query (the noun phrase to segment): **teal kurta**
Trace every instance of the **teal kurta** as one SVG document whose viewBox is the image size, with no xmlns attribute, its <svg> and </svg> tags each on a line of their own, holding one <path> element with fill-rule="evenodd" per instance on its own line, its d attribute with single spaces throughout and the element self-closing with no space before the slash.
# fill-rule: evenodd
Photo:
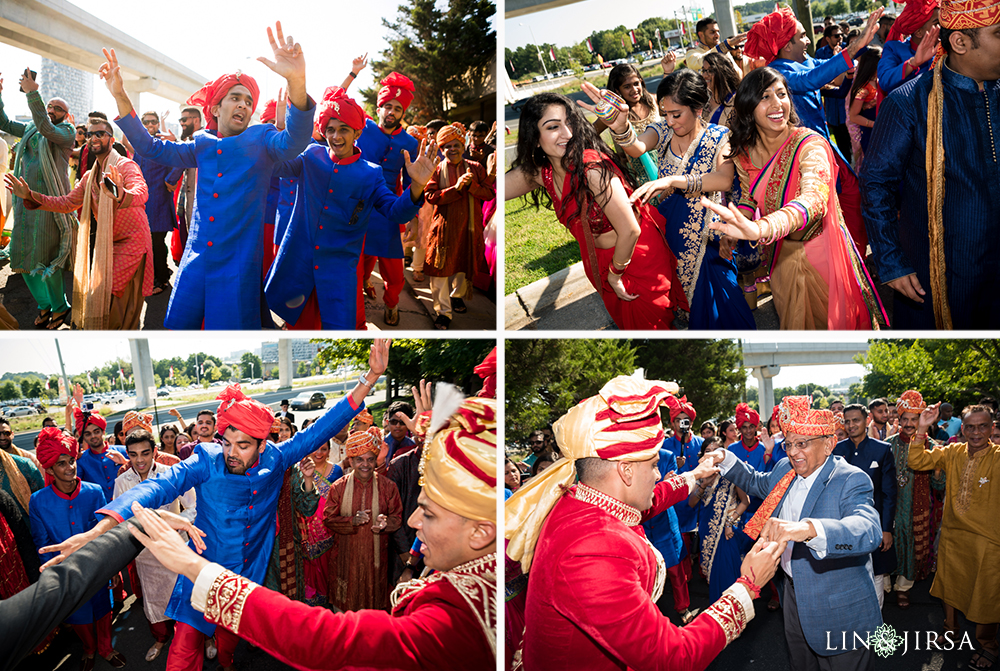
<svg viewBox="0 0 1000 671">
<path fill-rule="evenodd" d="M 297 463 L 286 472 L 286 478 L 278 504 L 279 532 L 273 547 L 264 582 L 264 586 L 272 590 L 284 593 L 281 587 L 281 565 L 283 561 L 293 563 L 294 578 L 296 590 L 295 594 L 284 594 L 297 601 L 306 601 L 303 561 L 305 552 L 302 531 L 304 525 L 299 523 L 299 516 L 306 518 L 312 517 L 317 512 L 319 501 L 319 494 L 315 485 L 309 492 L 304 489 L 305 481 Z M 292 526 L 294 545 L 293 557 L 282 559 L 281 544 L 281 532 L 280 528 L 282 515 L 281 506 L 291 506 L 291 518 L 296 521 Z M 285 487 L 287 487 L 287 499 Z"/>
<path fill-rule="evenodd" d="M 32 493 L 38 491 L 44 487 L 44 481 L 42 475 L 29 459 L 13 454 L 11 456 L 21 474 L 25 477 L 29 488 Z M 24 509 L 21 505 L 21 503 L 14 494 L 12 484 L 5 470 L 0 466 L 0 489 L 9 494 L 15 501 L 22 514 L 27 517 L 29 511 Z"/>
<path fill-rule="evenodd" d="M 935 524 L 935 518 L 939 522 L 941 518 L 939 502 L 936 508 L 932 505 L 930 489 L 941 491 L 945 490 L 945 475 L 943 471 L 939 477 L 928 471 L 916 472 L 909 468 L 908 461 L 909 448 L 908 441 L 902 442 L 900 433 L 888 438 L 895 462 L 897 477 L 897 501 L 893 537 L 898 563 L 893 575 L 901 575 L 909 580 L 917 581 L 927 577 L 933 568 L 934 560 L 934 540 L 939 524 Z M 930 488 L 924 488 L 918 481 L 917 476 L 929 477 Z M 939 444 L 935 441 L 928 439 L 928 448 Z M 919 536 L 923 542 L 916 542 Z M 915 524 L 915 514 L 919 518 Z"/>
<path fill-rule="evenodd" d="M 24 124 L 8 119 L 0 99 L 0 130 L 23 139 L 17 145 L 13 174 L 26 180 L 31 189 L 45 195 L 60 196 L 69 193 L 68 164 L 75 139 L 75 127 L 67 121 L 53 125 L 46 113 L 46 106 L 36 90 L 26 95 L 33 121 Z M 25 209 L 22 198 L 13 197 L 14 228 L 9 249 L 12 270 L 16 272 L 48 276 L 58 268 L 71 269 L 70 250 L 75 219 L 72 215 Z"/>
</svg>

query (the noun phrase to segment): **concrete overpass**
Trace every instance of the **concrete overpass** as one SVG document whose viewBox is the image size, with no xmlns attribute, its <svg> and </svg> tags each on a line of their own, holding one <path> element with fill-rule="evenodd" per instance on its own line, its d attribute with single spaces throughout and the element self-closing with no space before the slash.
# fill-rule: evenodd
<svg viewBox="0 0 1000 671">
<path fill-rule="evenodd" d="M 778 375 L 782 366 L 823 365 L 839 365 L 856 363 L 855 357 L 860 354 L 867 354 L 868 344 L 838 343 L 751 343 L 743 342 L 743 366 L 749 368 L 758 381 L 758 394 L 761 419 L 769 418 L 773 409 L 773 378 Z"/>
<path fill-rule="evenodd" d="M 202 86 L 208 79 L 147 46 L 138 40 L 64 0 L 3 0 L 0 4 L 0 42 L 94 74 L 104 61 L 101 47 L 112 47 L 116 50 L 126 88 L 135 106 L 140 109 L 138 99 L 141 92 L 152 92 L 161 97 L 181 103 Z M 7 80 L 17 82 L 12 73 Z"/>
</svg>

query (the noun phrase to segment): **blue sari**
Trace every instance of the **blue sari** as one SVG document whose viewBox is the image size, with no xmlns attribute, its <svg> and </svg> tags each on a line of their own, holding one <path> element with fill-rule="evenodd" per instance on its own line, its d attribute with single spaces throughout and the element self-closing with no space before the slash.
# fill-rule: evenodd
<svg viewBox="0 0 1000 671">
<path fill-rule="evenodd" d="M 734 262 L 721 257 L 719 251 L 719 234 L 708 230 L 708 223 L 718 215 L 698 206 L 702 193 L 690 195 L 675 190 L 657 206 L 666 221 L 665 239 L 677 258 L 678 274 L 691 308 L 690 329 L 756 330 L 755 321 L 737 282 L 737 270 Z M 696 131 L 696 135 L 684 156 L 676 157 L 669 144 L 674 132 L 662 121 L 648 126 L 658 134 L 658 177 L 709 173 L 715 169 L 718 155 L 727 144 L 728 129 L 710 124 Z M 719 193 L 705 193 L 707 197 L 718 203 L 723 202 Z"/>
<path fill-rule="evenodd" d="M 698 505 L 698 531 L 701 541 L 700 566 L 709 583 L 709 600 L 714 603 L 740 576 L 742 557 L 749 549 L 753 542 L 741 531 L 734 532 L 732 539 L 726 539 L 724 530 L 726 520 L 735 509 L 739 502 L 734 484 L 720 477 L 715 484 L 707 489 Z"/>
</svg>

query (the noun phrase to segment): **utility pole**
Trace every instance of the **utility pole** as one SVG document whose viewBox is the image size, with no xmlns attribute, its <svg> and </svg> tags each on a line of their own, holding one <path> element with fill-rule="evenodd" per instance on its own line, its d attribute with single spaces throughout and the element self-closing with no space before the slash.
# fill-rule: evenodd
<svg viewBox="0 0 1000 671">
<path fill-rule="evenodd" d="M 59 360 L 60 368 L 66 393 L 66 399 L 67 403 L 73 395 L 73 391 L 70 386 L 65 370 L 65 368 L 58 339 L 54 340 L 57 351 L 57 355 Z"/>
<path fill-rule="evenodd" d="M 810 43 L 808 47 L 808 52 L 812 57 L 815 53 L 816 45 L 816 40 L 813 31 L 813 19 L 810 0 L 792 0 L 792 7 L 797 19 L 802 23 L 806 30 L 806 34 L 810 37 Z"/>
<path fill-rule="evenodd" d="M 519 23 L 520 26 L 528 27 L 533 43 L 536 48 L 536 53 L 545 74 L 547 77 L 548 73 L 547 68 L 537 43 L 533 34 L 533 30 L 531 29 L 530 25 L 527 26 L 523 23 Z"/>
</svg>

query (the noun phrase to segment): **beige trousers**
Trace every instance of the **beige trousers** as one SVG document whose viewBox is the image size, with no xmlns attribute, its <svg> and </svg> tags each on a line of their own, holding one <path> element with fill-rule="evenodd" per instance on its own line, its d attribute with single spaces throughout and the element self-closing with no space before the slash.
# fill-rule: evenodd
<svg viewBox="0 0 1000 671">
<path fill-rule="evenodd" d="M 440 277 L 428 276 L 434 310 L 437 315 L 442 315 L 451 319 L 452 313 L 451 297 L 466 298 L 468 284 L 465 273 L 460 272 L 449 277 Z"/>
</svg>

